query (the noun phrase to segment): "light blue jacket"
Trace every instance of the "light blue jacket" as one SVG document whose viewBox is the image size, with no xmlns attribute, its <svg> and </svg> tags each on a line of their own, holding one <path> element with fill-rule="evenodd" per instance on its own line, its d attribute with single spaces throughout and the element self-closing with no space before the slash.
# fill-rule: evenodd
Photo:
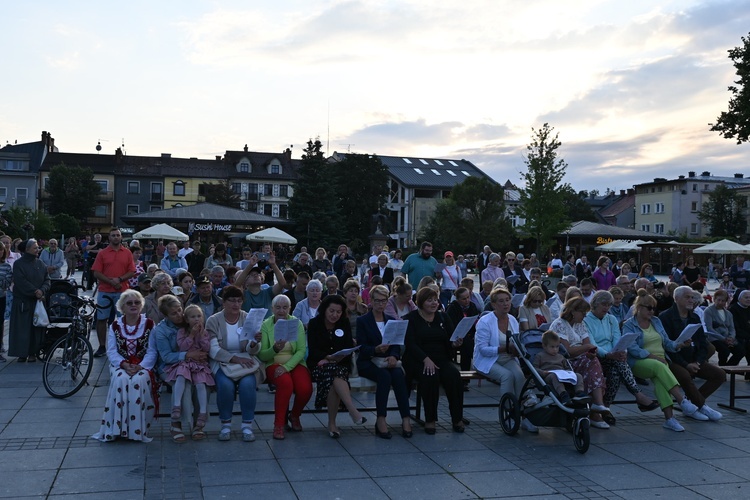
<svg viewBox="0 0 750 500">
<path fill-rule="evenodd" d="M 588 312 L 584 319 L 584 322 L 588 330 L 591 343 L 597 346 L 597 355 L 602 358 L 613 349 L 621 336 L 618 320 L 613 315 L 605 314 L 603 319 L 597 318 L 592 312 Z"/>
<path fill-rule="evenodd" d="M 647 358 L 651 353 L 643 348 L 644 342 L 643 330 L 639 326 L 635 317 L 632 317 L 624 323 L 622 333 L 624 334 L 634 332 L 639 334 L 636 340 L 628 349 L 628 364 L 632 367 L 637 360 Z M 678 345 L 675 341 L 670 340 L 659 318 L 653 317 L 651 321 L 653 327 L 662 336 L 662 342 L 665 352 L 676 352 L 679 350 Z"/>
<path fill-rule="evenodd" d="M 180 352 L 176 339 L 177 332 L 179 327 L 166 318 L 157 324 L 152 333 L 156 339 L 156 347 L 159 354 L 159 358 L 157 364 L 158 371 L 160 375 L 164 373 L 164 369 L 168 366 L 184 360 L 186 356 L 187 352 Z"/>
</svg>

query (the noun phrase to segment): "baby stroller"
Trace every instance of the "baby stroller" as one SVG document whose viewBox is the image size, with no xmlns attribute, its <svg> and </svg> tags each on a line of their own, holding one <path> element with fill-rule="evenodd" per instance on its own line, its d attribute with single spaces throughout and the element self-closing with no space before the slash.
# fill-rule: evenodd
<svg viewBox="0 0 750 500">
<path fill-rule="evenodd" d="M 582 454 L 588 450 L 590 442 L 589 398 L 571 402 L 566 405 L 562 404 L 559 396 L 553 388 L 547 384 L 533 365 L 534 356 L 542 351 L 542 330 L 528 330 L 519 334 L 511 334 L 508 338 L 519 354 L 520 363 L 527 379 L 520 394 L 530 395 L 520 402 L 513 393 L 505 393 L 500 400 L 499 414 L 502 430 L 509 435 L 515 435 L 520 427 L 521 417 L 526 418 L 535 426 L 558 427 L 565 428 L 573 433 L 575 447 Z M 561 345 L 561 352 L 567 357 Z M 534 389 L 543 393 L 535 394 Z"/>
<path fill-rule="evenodd" d="M 49 319 L 50 323 L 45 332 L 40 345 L 38 356 L 40 360 L 44 360 L 46 354 L 54 343 L 67 332 L 70 325 L 73 321 L 77 311 L 77 306 L 70 295 L 77 295 L 77 291 L 78 287 L 74 281 L 61 279 L 57 280 L 51 280 L 50 288 L 45 298 L 45 306 Z"/>
</svg>

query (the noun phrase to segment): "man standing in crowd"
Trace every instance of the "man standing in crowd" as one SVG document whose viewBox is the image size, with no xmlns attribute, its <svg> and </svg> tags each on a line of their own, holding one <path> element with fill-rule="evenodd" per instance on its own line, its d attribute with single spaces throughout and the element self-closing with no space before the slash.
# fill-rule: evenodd
<svg viewBox="0 0 750 500">
<path fill-rule="evenodd" d="M 61 269 L 65 261 L 63 252 L 59 249 L 57 240 L 53 238 L 48 241 L 48 248 L 42 251 L 40 255 L 40 259 L 47 268 L 50 279 L 58 279 L 62 278 Z"/>
<path fill-rule="evenodd" d="M 416 288 L 419 284 L 423 277 L 428 276 L 433 277 L 435 273 L 435 269 L 437 265 L 437 261 L 432 255 L 433 246 L 430 242 L 425 241 L 421 244 L 419 253 L 409 255 L 405 261 L 401 271 L 406 276 L 409 283 Z"/>
<path fill-rule="evenodd" d="M 201 251 L 201 242 L 197 240 L 193 242 L 193 250 L 185 259 L 188 264 L 188 271 L 195 277 L 199 276 L 204 267 L 206 257 Z"/>
<path fill-rule="evenodd" d="M 98 253 L 104 246 L 101 240 L 101 234 L 95 233 L 93 242 L 89 242 L 86 247 L 88 268 L 87 290 L 92 290 L 96 277 L 92 268 Z"/>
<path fill-rule="evenodd" d="M 182 243 L 182 248 L 179 250 L 178 255 L 179 257 L 187 260 L 187 256 L 191 253 L 193 252 L 193 250 L 190 246 L 190 244 L 189 240 L 187 240 Z"/>
<path fill-rule="evenodd" d="M 181 271 L 188 271 L 188 265 L 186 260 L 178 255 L 178 249 L 176 243 L 170 242 L 166 247 L 167 255 L 161 260 L 160 269 L 168 273 L 174 282 L 178 275 Z"/>
<path fill-rule="evenodd" d="M 108 320 L 112 311 L 122 292 L 128 289 L 128 279 L 135 274 L 135 267 L 132 254 L 128 248 L 122 245 L 122 236 L 119 228 L 113 228 L 109 234 L 109 245 L 99 250 L 91 270 L 99 281 L 99 288 L 97 296 L 97 305 L 102 308 L 97 308 L 97 317 L 96 328 L 99 345 L 94 357 L 103 357 L 106 353 L 106 336 Z"/>
<path fill-rule="evenodd" d="M 482 271 L 489 265 L 490 261 L 490 256 L 492 253 L 490 246 L 485 245 L 482 252 L 477 256 L 477 274 L 481 275 Z"/>
</svg>

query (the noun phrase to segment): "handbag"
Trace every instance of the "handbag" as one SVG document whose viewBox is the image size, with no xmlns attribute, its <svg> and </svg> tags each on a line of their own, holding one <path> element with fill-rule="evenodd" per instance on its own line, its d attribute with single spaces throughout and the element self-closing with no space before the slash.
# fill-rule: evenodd
<svg viewBox="0 0 750 500">
<path fill-rule="evenodd" d="M 237 363 L 224 362 L 220 363 L 220 367 L 226 376 L 234 381 L 238 381 L 248 375 L 255 373 L 260 368 L 261 364 L 257 358 L 247 353 L 233 353 L 233 355 L 245 358 L 250 359 L 254 362 L 253 366 L 247 367 L 241 364 Z"/>
<path fill-rule="evenodd" d="M 33 316 L 33 326 L 38 327 L 46 327 L 50 324 L 48 315 L 42 300 L 37 300 Z"/>
</svg>

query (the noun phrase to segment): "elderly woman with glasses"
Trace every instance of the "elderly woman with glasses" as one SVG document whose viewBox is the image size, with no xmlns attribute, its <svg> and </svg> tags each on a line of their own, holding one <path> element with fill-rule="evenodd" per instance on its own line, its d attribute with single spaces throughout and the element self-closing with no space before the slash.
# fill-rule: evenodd
<svg viewBox="0 0 750 500">
<path fill-rule="evenodd" d="M 628 363 L 636 377 L 651 379 L 654 385 L 655 394 L 665 417 L 664 428 L 678 432 L 684 431 L 684 427 L 674 418 L 673 409 L 673 398 L 677 401 L 685 414 L 698 414 L 698 408 L 685 397 L 677 380 L 670 370 L 668 363 L 668 352 L 678 352 L 683 346 L 690 345 L 690 340 L 683 344 L 678 344 L 674 341 L 670 340 L 659 318 L 655 317 L 656 307 L 656 300 L 644 289 L 640 289 L 634 304 L 634 316 L 625 322 L 623 326 L 623 334 L 634 332 L 638 334 L 635 342 L 628 347 Z"/>
<path fill-rule="evenodd" d="M 110 381 L 109 390 L 105 402 L 101 428 L 93 438 L 106 442 L 121 438 L 147 442 L 152 440 L 147 434 L 155 415 L 158 398 L 157 385 L 153 371 L 158 355 L 155 336 L 151 334 L 154 327 L 154 322 L 141 313 L 144 301 L 140 293 L 134 290 L 126 290 L 121 295 L 116 305 L 117 310 L 123 314 L 110 325 L 107 338 L 107 355 L 110 365 Z"/>
<path fill-rule="evenodd" d="M 614 400 L 621 383 L 624 383 L 628 391 L 635 396 L 640 412 L 646 412 L 658 408 L 659 403 L 649 398 L 641 392 L 630 368 L 627 363 L 627 353 L 623 350 L 615 353 L 614 349 L 621 336 L 618 320 L 608 312 L 614 300 L 610 292 L 602 290 L 595 293 L 590 303 L 591 309 L 584 319 L 592 343 L 598 347 L 596 352 L 603 369 L 606 379 L 606 389 L 604 395 L 604 406 L 610 406 Z M 603 416 L 606 422 L 610 414 L 604 414 Z M 612 419 L 609 424 L 615 423 Z"/>
<path fill-rule="evenodd" d="M 546 304 L 546 296 L 543 290 L 540 286 L 532 286 L 528 291 L 524 299 L 523 304 L 519 309 L 518 316 L 519 330 L 523 331 L 540 328 L 543 324 L 548 324 L 552 321 L 553 317 L 549 308 Z"/>
</svg>

